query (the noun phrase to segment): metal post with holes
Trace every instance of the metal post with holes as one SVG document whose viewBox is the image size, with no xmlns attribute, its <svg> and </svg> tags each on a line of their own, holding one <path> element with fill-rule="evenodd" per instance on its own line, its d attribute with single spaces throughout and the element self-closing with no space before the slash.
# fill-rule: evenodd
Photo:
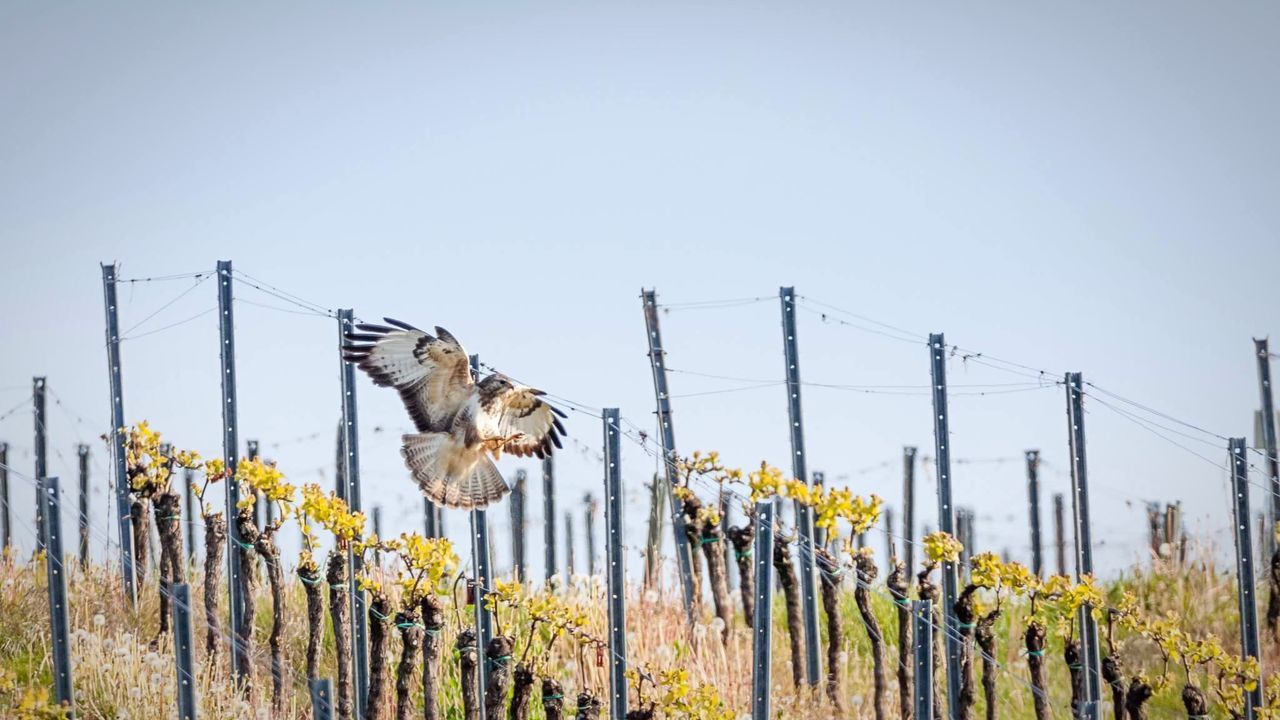
<svg viewBox="0 0 1280 720">
<path fill-rule="evenodd" d="M 116 511 L 124 595 L 131 607 L 136 603 L 134 560 L 134 550 L 132 544 L 132 528 L 126 460 L 122 445 L 121 431 L 124 425 L 124 415 L 122 399 L 122 382 L 116 285 L 116 266 L 103 264 L 101 268 L 104 288 L 105 330 L 111 403 L 109 441 L 111 455 L 113 484 L 115 489 Z"/>
<path fill-rule="evenodd" d="M 556 541 L 555 524 L 554 467 L 553 456 L 549 454 L 542 460 L 542 488 L 544 509 L 543 514 L 545 562 L 545 579 L 549 582 L 555 574 L 557 569 L 556 553 L 555 549 Z"/>
<path fill-rule="evenodd" d="M 939 531 L 955 536 L 955 515 L 951 490 L 951 457 L 946 375 L 946 346 L 943 334 L 936 333 L 929 336 L 929 349 L 931 361 L 932 397 L 939 522 Z M 943 592 L 943 611 L 949 715 L 952 720 L 960 720 L 959 700 L 961 688 L 961 647 L 958 624 L 954 606 L 957 599 L 957 570 L 955 562 L 943 562 L 941 569 Z"/>
<path fill-rule="evenodd" d="M 933 694 L 934 686 L 933 673 L 934 667 L 932 633 L 931 631 L 933 623 L 932 602 L 927 600 L 918 600 L 911 603 L 913 622 L 914 670 L 914 720 L 933 720 Z"/>
<path fill-rule="evenodd" d="M 194 482 L 195 469 L 187 468 L 183 470 L 183 478 L 185 509 L 185 516 L 184 520 L 185 530 L 184 535 L 187 546 L 188 561 L 194 564 L 196 560 L 197 550 L 197 544 L 195 534 L 198 525 L 194 508 L 194 492 L 192 486 Z"/>
<path fill-rule="evenodd" d="M 12 537 L 10 496 L 8 478 L 8 442 L 0 442 L 0 548 L 6 551 L 11 547 Z"/>
<path fill-rule="evenodd" d="M 915 497 L 915 469 L 918 450 L 913 446 L 904 446 L 903 451 L 903 489 L 904 499 L 902 525 L 903 546 L 908 576 L 915 572 L 915 537 L 914 533 L 915 523 L 914 503 Z"/>
<path fill-rule="evenodd" d="M 313 720 L 332 720 L 333 712 L 332 680 L 316 678 L 311 680 L 309 684 Z"/>
<path fill-rule="evenodd" d="M 595 515 L 598 505 L 597 501 L 590 493 L 584 497 L 584 507 L 588 574 L 593 577 L 596 573 L 596 549 L 594 532 L 595 528 Z"/>
<path fill-rule="evenodd" d="M 1270 356 L 1268 339 L 1254 339 L 1258 365 L 1259 386 L 1261 399 L 1261 428 L 1262 442 L 1266 455 L 1264 469 L 1267 475 L 1267 490 L 1270 494 L 1271 501 L 1267 506 L 1269 514 L 1270 528 L 1274 529 L 1280 518 L 1280 461 L 1277 446 L 1276 414 L 1274 409 L 1270 365 Z M 1265 534 L 1268 542 L 1262 549 L 1270 549 L 1274 552 L 1274 531 Z"/>
<path fill-rule="evenodd" d="M 610 692 L 610 716 L 612 720 L 625 720 L 627 708 L 626 617 L 625 607 L 626 585 L 623 540 L 623 500 L 620 451 L 620 414 L 618 408 L 604 408 L 603 413 L 604 445 L 605 462 L 604 483 L 606 504 L 605 519 L 606 524 L 607 558 L 606 578 L 607 582 L 610 664 L 609 676 Z"/>
<path fill-rule="evenodd" d="M 196 687 L 196 675 L 193 657 L 193 642 L 191 612 L 191 593 L 189 584 L 181 583 L 172 586 L 171 590 L 176 674 L 176 698 L 179 720 L 195 720 L 197 716 Z"/>
<path fill-rule="evenodd" d="M 89 559 L 89 445 L 81 443 L 77 445 L 79 492 L 79 513 L 78 522 L 79 558 L 82 569 L 88 569 Z"/>
<path fill-rule="evenodd" d="M 424 525 L 424 535 L 428 538 L 434 538 L 439 537 L 436 520 L 437 516 L 435 505 L 432 501 L 424 496 L 423 501 Z"/>
<path fill-rule="evenodd" d="M 485 607 L 484 598 L 490 587 L 491 577 L 488 530 L 485 510 L 471 510 L 471 536 L 473 569 L 475 586 L 473 595 L 474 603 L 475 621 L 478 629 L 481 658 L 493 635 L 492 616 Z M 488 684 L 489 666 L 487 657 L 478 663 L 479 698 L 483 696 Z M 483 702 L 480 706 L 480 716 L 484 720 Z"/>
<path fill-rule="evenodd" d="M 884 529 L 886 545 L 885 550 L 886 565 L 891 567 L 896 558 L 896 546 L 894 540 L 894 516 L 892 507 L 885 507 L 882 514 L 884 519 Z"/>
<path fill-rule="evenodd" d="M 1025 455 L 1028 485 L 1028 495 L 1031 542 L 1032 570 L 1037 577 L 1043 577 L 1043 550 L 1041 532 L 1040 505 L 1040 494 L 1038 474 L 1039 464 L 1039 450 L 1026 450 Z"/>
<path fill-rule="evenodd" d="M 1234 524 L 1239 608 L 1242 639 L 1242 659 L 1254 658 L 1261 660 L 1255 587 L 1255 562 L 1250 527 L 1250 512 L 1247 450 L 1244 438 L 1231 438 L 1228 445 L 1233 497 L 1233 518 Z M 1261 683 L 1257 683 L 1254 689 L 1246 692 L 1245 719 L 1250 720 L 1255 717 L 1255 709 L 1263 706 Z"/>
<path fill-rule="evenodd" d="M 817 602 L 817 587 L 814 560 L 815 547 L 812 509 L 797 499 L 794 503 L 795 523 L 799 533 L 798 548 L 802 597 L 802 610 L 805 640 L 807 681 L 812 687 L 821 681 L 820 641 Z M 792 476 L 798 480 L 810 481 L 807 471 L 802 418 L 794 287 L 781 287 L 779 293 L 781 307 L 785 370 L 788 399 Z"/>
<path fill-rule="evenodd" d="M 525 506 L 527 482 L 527 471 L 518 468 L 509 506 L 511 523 L 512 545 L 512 571 L 516 580 L 523 583 L 526 579 L 527 574 L 526 563 L 526 537 Z"/>
<path fill-rule="evenodd" d="M 474 597 L 474 608 L 476 625 L 478 634 L 478 653 L 482 659 L 478 664 L 477 678 L 479 685 L 477 696 L 483 698 L 487 687 L 490 671 L 489 661 L 485 653 L 493 636 L 493 616 L 485 607 L 484 598 L 491 588 L 492 578 L 490 542 L 486 511 L 482 509 L 473 509 L 470 514 L 471 523 L 470 527 L 475 588 Z M 469 359 L 473 380 L 479 378 L 480 364 L 479 355 L 471 355 Z M 480 703 L 479 710 L 480 720 L 486 720 L 484 703 Z"/>
<path fill-rule="evenodd" d="M 46 379 L 42 377 L 34 377 L 33 382 L 34 456 L 35 470 L 34 475 L 38 488 L 47 474 L 46 395 Z M 45 503 L 37 496 L 36 501 L 37 517 L 37 532 L 36 543 L 38 551 L 45 549 L 46 522 Z"/>
<path fill-rule="evenodd" d="M 1093 573 L 1093 566 L 1083 404 L 1083 381 L 1081 373 L 1066 373 L 1065 381 L 1066 385 L 1072 496 L 1076 580 Z M 1085 666 L 1085 700 L 1096 705 L 1101 699 L 1101 669 L 1098 631 L 1090 606 L 1080 608 L 1079 617 L 1082 658 Z"/>
<path fill-rule="evenodd" d="M 261 492 L 257 491 L 253 509 L 254 513 L 254 524 L 260 531 L 264 526 L 263 520 L 264 514 L 265 500 Z M 260 460 L 259 443 L 257 440 L 246 440 L 246 457 L 251 461 L 256 460 Z"/>
<path fill-rule="evenodd" d="M 236 390 L 233 297 L 233 275 L 231 261 L 217 261 L 220 340 L 223 448 L 225 466 L 228 472 L 234 472 L 238 462 L 238 431 Z M 235 678 L 247 678 L 251 669 L 247 650 L 242 643 L 235 640 L 245 613 L 245 599 L 240 578 L 240 558 L 243 541 L 235 521 L 238 512 L 239 486 L 237 482 L 225 480 L 227 529 L 228 535 L 227 550 L 230 622 L 233 651 L 232 671 Z"/>
<path fill-rule="evenodd" d="M 814 534 L 813 534 L 815 545 L 822 548 L 826 545 L 827 535 L 826 530 L 822 528 L 814 528 Z M 810 485 L 814 487 L 825 486 L 825 472 L 821 471 L 811 471 L 811 481 Z M 727 558 L 728 556 L 729 544 L 726 544 Z M 725 527 L 729 527 L 726 522 Z"/>
<path fill-rule="evenodd" d="M 676 468 L 677 459 L 672 422 L 670 398 L 667 380 L 667 371 L 658 318 L 655 290 L 642 290 L 642 303 L 648 339 L 649 356 L 654 384 L 661 445 L 664 459 L 663 468 L 668 490 L 673 536 L 673 548 L 684 601 L 687 622 L 692 623 L 695 618 L 695 598 L 701 589 L 693 587 L 692 552 L 688 542 L 681 502 L 672 492 L 677 475 Z"/>
<path fill-rule="evenodd" d="M 564 516 L 565 526 L 565 537 L 564 541 L 566 550 L 566 581 L 570 581 L 575 573 L 575 558 L 572 513 L 566 512 Z"/>
<path fill-rule="evenodd" d="M 1055 530 L 1055 555 L 1056 575 L 1067 575 L 1066 564 L 1065 539 L 1065 521 L 1064 496 L 1060 493 L 1055 493 L 1053 497 Z"/>
<path fill-rule="evenodd" d="M 755 602 L 752 627 L 753 631 L 752 712 L 752 720 L 771 720 L 771 676 L 772 604 L 774 577 L 772 561 L 775 505 L 771 499 L 755 502 L 755 532 L 752 552 L 754 561 Z"/>
<path fill-rule="evenodd" d="M 41 542 L 46 548 L 46 568 L 52 639 L 52 651 L 55 697 L 59 704 L 69 709 L 74 707 L 71 656 L 69 633 L 65 558 L 63 551 L 59 483 L 56 477 L 38 478 L 42 496 L 38 499 L 46 520 L 44 537 Z"/>
<path fill-rule="evenodd" d="M 356 393 L 355 388 L 355 365 L 342 359 L 342 346 L 345 342 L 345 335 L 354 331 L 354 318 L 352 309 L 338 309 L 337 316 L 340 372 L 342 424 L 341 428 L 343 456 L 344 498 L 353 513 L 362 511 Z M 362 557 L 348 549 L 350 595 L 352 599 L 353 657 L 357 715 L 362 717 L 367 703 L 369 688 L 369 666 L 367 632 L 367 601 L 364 591 L 359 585 L 359 577 L 363 568 Z"/>
</svg>

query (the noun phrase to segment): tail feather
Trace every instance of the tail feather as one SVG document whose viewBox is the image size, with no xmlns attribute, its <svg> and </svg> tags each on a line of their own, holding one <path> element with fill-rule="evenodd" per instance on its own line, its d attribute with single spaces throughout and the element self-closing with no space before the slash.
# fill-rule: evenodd
<svg viewBox="0 0 1280 720">
<path fill-rule="evenodd" d="M 503 497 L 510 490 L 493 462 L 479 449 L 471 450 L 448 433 L 417 433 L 403 436 L 402 456 L 425 497 L 437 503 L 449 507 L 466 509 L 483 508 Z"/>
</svg>

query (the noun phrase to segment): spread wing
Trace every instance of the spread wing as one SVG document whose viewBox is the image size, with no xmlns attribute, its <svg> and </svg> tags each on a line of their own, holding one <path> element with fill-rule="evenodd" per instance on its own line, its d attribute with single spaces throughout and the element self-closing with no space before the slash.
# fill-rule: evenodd
<svg viewBox="0 0 1280 720">
<path fill-rule="evenodd" d="M 507 440 L 501 447 L 503 451 L 520 457 L 535 456 L 543 458 L 552 453 L 552 448 L 562 448 L 560 437 L 566 433 L 559 419 L 566 414 L 543 400 L 545 392 L 505 379 L 502 383 L 482 383 L 477 394 L 477 406 L 473 410 L 477 434 L 484 439 L 502 438 Z"/>
<path fill-rule="evenodd" d="M 443 328 L 437 327 L 435 336 L 402 322 L 385 318 L 388 325 L 362 324 L 355 326 L 358 331 L 345 334 L 344 360 L 355 363 L 371 377 L 375 384 L 397 389 L 419 432 L 436 432 L 448 430 L 453 418 L 469 397 L 473 384 L 467 353 L 458 341 Z"/>
</svg>

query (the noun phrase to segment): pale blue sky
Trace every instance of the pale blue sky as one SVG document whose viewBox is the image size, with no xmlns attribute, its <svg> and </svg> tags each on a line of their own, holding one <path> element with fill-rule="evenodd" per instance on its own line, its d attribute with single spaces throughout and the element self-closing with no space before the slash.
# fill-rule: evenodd
<svg viewBox="0 0 1280 720">
<path fill-rule="evenodd" d="M 119 260 L 126 278 L 211 269 L 217 259 L 320 304 L 448 328 L 487 361 L 526 381 L 593 406 L 615 405 L 639 425 L 652 425 L 652 401 L 638 289 L 655 285 L 665 302 L 777 295 L 777 286 L 920 333 L 946 331 L 948 341 L 1058 373 L 1066 370 L 1224 435 L 1251 434 L 1257 392 L 1250 338 L 1275 332 L 1280 181 L 1279 10 L 1273 3 L 975 4 L 890 7 L 867 3 L 477 4 L 106 6 L 9 2 L 0 5 L 0 338 L 0 410 L 20 402 L 32 375 L 45 373 L 67 412 L 51 407 L 52 470 L 69 477 L 77 437 L 92 438 L 108 425 L 99 261 Z M 334 322 L 241 303 L 237 308 L 242 439 L 257 437 L 299 482 L 329 473 L 338 402 Z M 1224 473 L 1092 402 L 1088 423 L 1099 568 L 1111 573 L 1132 561 L 1144 541 L 1139 499 L 1185 500 L 1193 524 L 1229 549 Z M 219 447 L 216 318 L 211 314 L 123 344 L 128 420 L 149 419 L 177 442 L 212 454 Z M 811 386 L 803 389 L 811 467 L 834 477 L 891 461 L 850 481 L 899 505 L 898 459 L 903 443 L 933 448 L 927 396 L 862 393 Z M 1054 388 L 953 400 L 953 447 L 958 458 L 1015 458 L 1026 447 L 1044 450 L 1046 495 L 1066 488 L 1064 393 Z M 723 309 L 673 312 L 663 317 L 671 367 L 741 378 L 782 379 L 778 304 L 773 300 Z M 679 448 L 719 448 L 733 464 L 788 461 L 784 390 L 778 387 L 674 399 Z M 925 349 L 800 314 L 801 369 L 806 382 L 848 385 L 927 384 Z M 388 530 L 418 528 L 420 506 L 388 432 L 408 425 L 395 395 L 360 380 L 366 503 L 386 505 Z M 1016 461 L 956 467 L 956 502 L 978 508 L 980 546 L 1027 556 L 1022 465 Z M 122 327 L 129 328 L 189 286 L 185 280 L 121 288 Z M 599 486 L 600 464 L 572 447 L 561 460 L 562 506 Z M 215 304 L 208 282 L 136 330 L 135 336 L 194 316 Z M 24 409 L 0 422 L 17 467 L 30 466 L 30 414 Z M 953 359 L 953 383 L 1017 383 L 1024 378 Z M 745 383 L 673 374 L 675 395 L 741 387 Z M 630 444 L 624 450 L 625 481 L 637 491 L 654 461 Z M 599 426 L 577 415 L 568 429 L 581 444 L 598 446 Z M 1217 463 L 1226 448 L 1173 436 Z M 637 492 L 627 530 L 641 538 L 644 512 Z M 243 299 L 282 307 L 279 301 L 239 286 Z"/>
</svg>

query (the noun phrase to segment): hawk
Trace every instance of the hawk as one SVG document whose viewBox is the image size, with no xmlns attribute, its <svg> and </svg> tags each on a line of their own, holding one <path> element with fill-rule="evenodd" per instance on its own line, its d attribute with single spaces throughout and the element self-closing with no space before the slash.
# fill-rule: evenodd
<svg viewBox="0 0 1280 720">
<path fill-rule="evenodd" d="M 510 489 L 493 463 L 505 452 L 520 457 L 536 456 L 542 459 L 561 446 L 560 436 L 567 433 L 560 421 L 566 413 L 544 401 L 544 392 L 521 384 L 496 371 L 476 384 L 466 351 L 453 335 L 437 325 L 434 335 L 397 320 L 383 318 L 387 325 L 361 324 L 344 336 L 343 357 L 368 374 L 376 385 L 397 389 L 418 431 L 403 435 L 401 454 L 423 494 L 432 501 L 453 508 L 482 508 L 502 498 Z"/>
</svg>

